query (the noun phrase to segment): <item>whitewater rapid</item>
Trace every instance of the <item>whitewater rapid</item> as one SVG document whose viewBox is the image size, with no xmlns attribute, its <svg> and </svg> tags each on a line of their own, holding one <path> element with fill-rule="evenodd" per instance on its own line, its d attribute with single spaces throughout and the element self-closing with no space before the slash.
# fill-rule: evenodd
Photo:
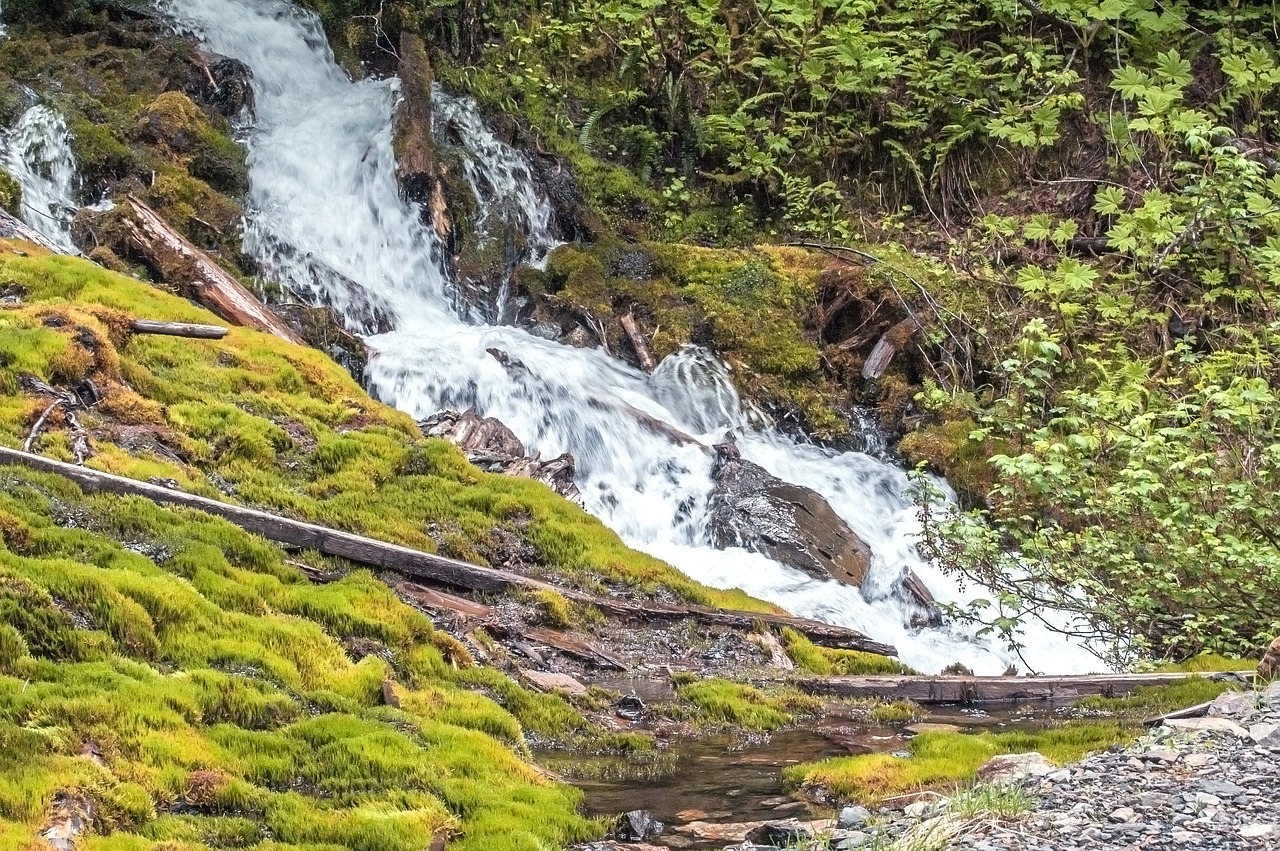
<svg viewBox="0 0 1280 851">
<path fill-rule="evenodd" d="M 394 330 L 367 338 L 374 353 L 366 372 L 375 395 L 420 418 L 445 407 L 474 408 L 507 424 L 533 450 L 546 457 L 572 452 L 585 506 L 633 546 L 663 558 L 702 583 L 721 588 L 738 587 L 800 614 L 855 628 L 898 647 L 903 661 L 926 672 L 959 661 L 979 673 L 1000 674 L 1015 657 L 992 641 L 976 639 L 960 626 L 915 631 L 904 626 L 908 611 L 888 593 L 904 570 L 914 570 L 941 601 L 964 601 L 975 596 L 919 558 L 911 542 L 918 529 L 904 471 L 865 454 L 832 452 L 786 438 L 744 412 L 726 368 L 703 350 L 686 349 L 648 376 L 602 352 L 564 346 L 511 327 L 467 323 L 456 311 L 436 235 L 397 191 L 391 140 L 398 85 L 395 79 L 351 81 L 335 63 L 316 16 L 278 0 L 165 0 L 166 11 L 205 40 L 212 50 L 242 60 L 253 70 L 257 113 L 248 137 L 251 184 L 245 242 L 266 275 L 301 295 L 327 301 L 348 314 L 353 326 L 369 331 L 359 306 L 373 304 L 390 316 Z M 649 416 L 712 445 L 733 429 L 743 456 L 788 481 L 816 489 L 870 546 L 875 555 L 866 591 L 810 577 L 742 549 L 716 550 L 706 545 L 703 524 L 711 482 L 711 458 L 703 447 L 676 444 L 643 421 Z M 527 228 L 543 227 L 525 261 L 540 262 L 554 245 L 547 235 L 548 207 L 535 193 L 520 155 L 484 130 L 472 103 L 442 97 L 443 107 L 471 154 L 466 175 L 489 210 L 519 210 Z M 1055 633 L 1033 627 L 1024 638 L 1026 662 L 1040 671 L 1061 673 L 1103 669 L 1093 654 Z M 492 348 L 506 353 L 506 366 L 489 352 Z"/>
</svg>

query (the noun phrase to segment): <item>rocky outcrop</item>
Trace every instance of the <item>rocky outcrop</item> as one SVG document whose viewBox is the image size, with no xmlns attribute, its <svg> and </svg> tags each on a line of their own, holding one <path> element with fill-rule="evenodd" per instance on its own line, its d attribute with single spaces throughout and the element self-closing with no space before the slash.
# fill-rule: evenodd
<svg viewBox="0 0 1280 851">
<path fill-rule="evenodd" d="M 782 481 L 754 463 L 741 458 L 734 443 L 729 441 L 716 446 L 713 474 L 716 484 L 709 506 L 708 530 L 712 544 L 719 548 L 738 546 L 760 553 L 819 579 L 833 578 L 846 584 L 861 585 L 871 566 L 871 550 L 816 491 Z"/>
<path fill-rule="evenodd" d="M 872 553 L 869 547 L 816 491 L 778 479 L 760 466 L 741 458 L 732 439 L 716 446 L 713 474 L 716 483 L 708 509 L 708 532 L 713 547 L 741 546 L 820 579 L 830 578 L 862 588 L 872 565 Z M 911 612 L 908 625 L 916 627 L 938 624 L 942 617 L 932 593 L 914 573 L 907 570 L 890 593 L 907 603 Z"/>
<path fill-rule="evenodd" d="M 580 493 L 574 481 L 575 463 L 573 456 L 567 453 L 543 462 L 536 453 L 529 456 L 523 444 L 513 432 L 497 419 L 489 417 L 481 417 L 473 408 L 463 412 L 445 410 L 433 415 L 419 424 L 424 434 L 449 440 L 460 448 L 469 461 L 487 472 L 529 478 L 542 482 L 564 497 L 576 500 Z"/>
</svg>

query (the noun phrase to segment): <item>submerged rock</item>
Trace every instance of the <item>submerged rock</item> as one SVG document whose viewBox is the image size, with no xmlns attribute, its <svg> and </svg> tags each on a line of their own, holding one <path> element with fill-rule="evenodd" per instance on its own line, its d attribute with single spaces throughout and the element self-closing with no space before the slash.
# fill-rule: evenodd
<svg viewBox="0 0 1280 851">
<path fill-rule="evenodd" d="M 523 444 L 511 430 L 495 418 L 481 417 L 473 408 L 463 412 L 444 410 L 418 423 L 425 435 L 448 439 L 460 448 L 469 461 L 487 472 L 530 478 L 544 483 L 557 493 L 569 499 L 577 499 L 580 494 L 574 481 L 576 468 L 573 456 L 567 453 L 545 461 L 541 460 L 538 454 L 528 455 Z"/>
</svg>

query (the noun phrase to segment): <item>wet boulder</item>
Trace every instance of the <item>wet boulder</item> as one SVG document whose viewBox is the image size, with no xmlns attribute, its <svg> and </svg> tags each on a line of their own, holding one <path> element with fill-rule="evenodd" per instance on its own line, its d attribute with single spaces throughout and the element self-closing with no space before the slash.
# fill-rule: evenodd
<svg viewBox="0 0 1280 851">
<path fill-rule="evenodd" d="M 663 823 L 653 818 L 648 810 L 635 810 L 619 816 L 613 834 L 616 839 L 629 842 L 639 842 L 660 835 L 664 828 Z"/>
<path fill-rule="evenodd" d="M 820 579 L 833 578 L 846 584 L 861 585 L 871 566 L 871 550 L 816 491 L 782 481 L 759 466 L 740 457 L 735 444 L 730 441 L 715 446 L 716 457 L 713 467 L 714 488 L 709 505 L 708 530 L 713 547 L 741 546 Z"/>
</svg>

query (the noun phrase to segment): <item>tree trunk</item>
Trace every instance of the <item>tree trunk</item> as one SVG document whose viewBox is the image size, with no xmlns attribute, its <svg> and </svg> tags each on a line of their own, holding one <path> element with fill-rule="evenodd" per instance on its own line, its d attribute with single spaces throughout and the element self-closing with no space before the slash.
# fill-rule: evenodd
<svg viewBox="0 0 1280 851">
<path fill-rule="evenodd" d="M 163 281 L 189 292 L 194 299 L 227 321 L 269 333 L 298 345 L 306 345 L 302 338 L 232 276 L 170 226 L 148 206 L 134 196 L 130 196 L 127 203 L 132 214 L 125 217 L 131 244 Z"/>
<path fill-rule="evenodd" d="M 876 380 L 883 376 L 896 353 L 907 344 L 919 329 L 919 325 L 914 317 L 909 317 L 894 325 L 880 337 L 864 364 L 862 370 L 862 378 Z"/>
<path fill-rule="evenodd" d="M 1153 673 L 1149 674 L 1112 674 L 1065 676 L 1009 677 L 925 676 L 875 676 L 815 678 L 800 680 L 795 684 L 803 691 L 816 695 L 856 698 L 906 699 L 921 704 L 1042 701 L 1069 703 L 1083 696 L 1100 695 L 1111 697 L 1127 695 L 1140 687 L 1169 685 L 1201 675 L 1184 673 Z M 1240 675 L 1227 674 L 1234 679 Z"/>
</svg>

